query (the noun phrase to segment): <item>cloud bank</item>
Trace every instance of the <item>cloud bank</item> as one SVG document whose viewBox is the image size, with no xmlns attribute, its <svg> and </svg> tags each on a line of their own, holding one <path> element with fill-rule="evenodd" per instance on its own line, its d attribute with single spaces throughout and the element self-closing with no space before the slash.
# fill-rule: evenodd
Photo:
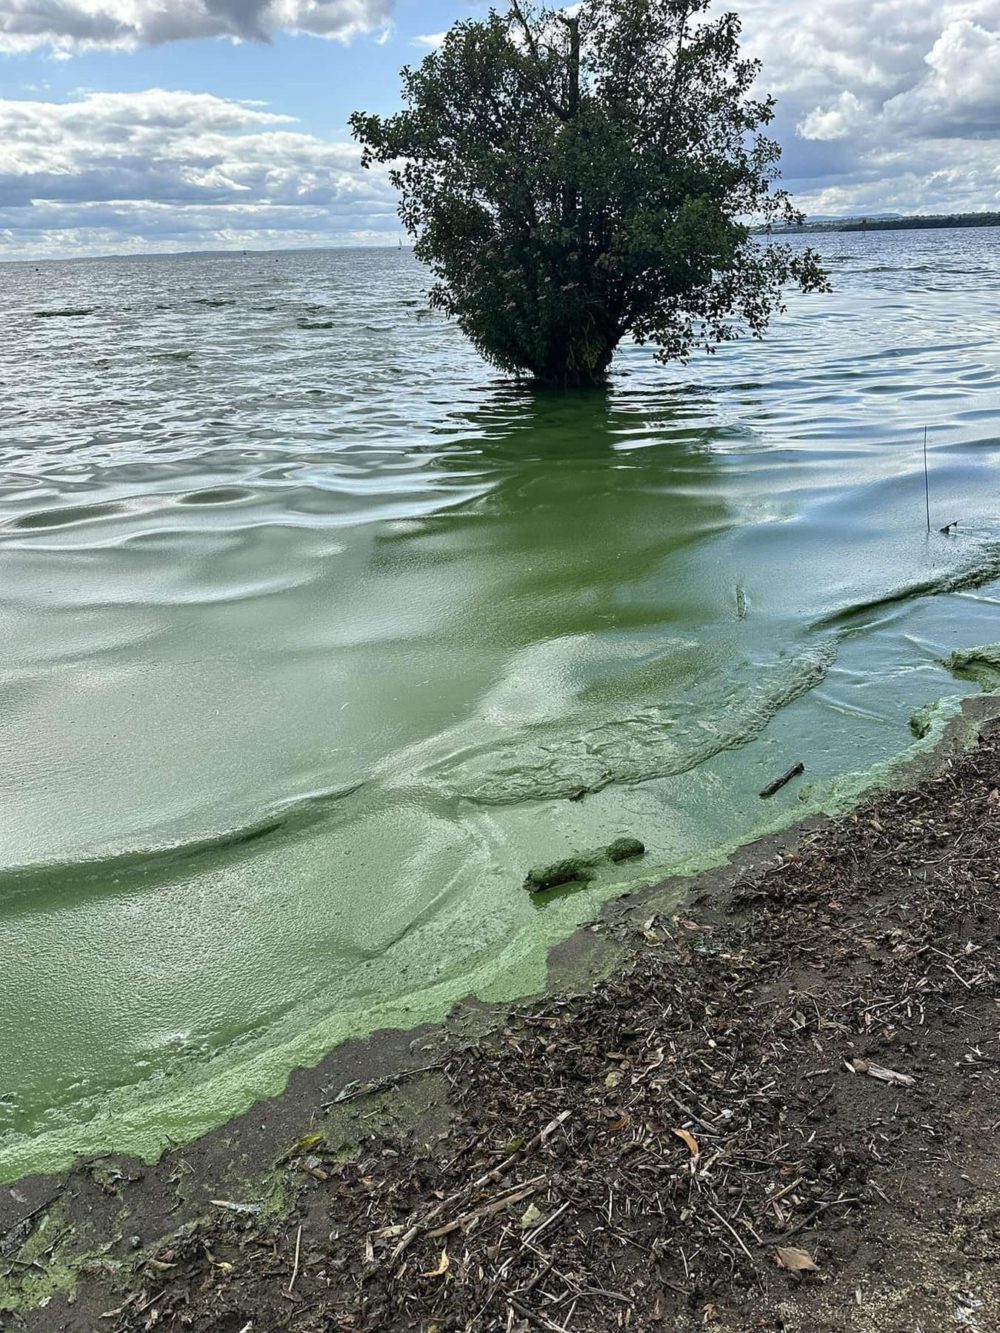
<svg viewBox="0 0 1000 1333">
<path fill-rule="evenodd" d="M 737 0 L 750 50 L 764 61 L 764 84 L 779 97 L 778 136 L 785 147 L 784 174 L 801 201 L 814 213 L 838 215 L 863 212 L 965 211 L 1000 208 L 1000 0 L 817 0 L 802 6 L 781 0 Z"/>
<path fill-rule="evenodd" d="M 314 245 L 375 240 L 399 233 L 394 196 L 383 173 L 361 170 L 359 149 L 352 143 L 330 143 L 297 130 L 293 119 L 253 104 L 193 93 L 152 90 L 140 93 L 91 93 L 68 103 L 0 100 L 0 250 L 72 253 L 193 248 Z"/>
<path fill-rule="evenodd" d="M 395 0 L 0 0 L 0 52 L 23 52 L 42 47 L 65 53 L 102 48 L 131 48 L 180 40 L 223 37 L 241 41 L 266 40 L 278 30 L 344 40 L 385 27 L 391 16 Z"/>
</svg>

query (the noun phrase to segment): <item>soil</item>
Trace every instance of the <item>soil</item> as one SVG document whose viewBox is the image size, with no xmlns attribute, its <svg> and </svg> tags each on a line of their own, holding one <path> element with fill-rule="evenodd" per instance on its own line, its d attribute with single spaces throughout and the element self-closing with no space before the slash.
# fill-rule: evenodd
<svg viewBox="0 0 1000 1333">
<path fill-rule="evenodd" d="M 586 967 L 604 978 L 574 994 L 559 990 L 501 1012 L 469 1004 L 446 1028 L 389 1034 L 342 1049 L 316 1070 L 296 1072 L 286 1095 L 149 1168 L 116 1158 L 82 1165 L 59 1179 L 31 1179 L 1 1192 L 0 1328 L 35 1333 L 137 1333 L 155 1329 L 196 1333 L 422 1333 L 713 1329 L 718 1333 L 930 1333 L 1000 1329 L 1000 725 L 984 720 L 976 749 L 941 751 L 938 775 L 757 849 L 727 871 L 694 880 L 680 911 L 674 884 L 614 905 L 554 960 L 553 977 Z"/>
</svg>

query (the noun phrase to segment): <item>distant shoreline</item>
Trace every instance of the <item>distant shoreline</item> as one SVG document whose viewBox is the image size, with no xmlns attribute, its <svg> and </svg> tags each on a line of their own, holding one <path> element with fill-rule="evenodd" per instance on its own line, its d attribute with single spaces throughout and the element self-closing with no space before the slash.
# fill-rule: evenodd
<svg viewBox="0 0 1000 1333">
<path fill-rule="evenodd" d="M 808 221 L 799 226 L 772 228 L 772 233 L 782 235 L 807 233 L 840 232 L 859 232 L 1000 227 L 1000 211 L 979 213 L 946 215 L 917 215 L 913 216 L 834 219 Z"/>
<path fill-rule="evenodd" d="M 399 249 L 396 237 L 386 242 L 354 242 L 324 246 L 278 248 L 274 249 L 228 249 L 107 253 L 96 255 L 58 255 L 29 258 L 0 256 L 0 265 L 17 264 L 38 266 L 42 264 L 213 258 L 247 259 L 336 252 L 382 250 L 395 252 Z M 754 228 L 754 233 L 785 236 L 800 234 L 1000 227 L 1000 211 L 950 215 L 927 215 L 813 220 L 793 227 Z M 401 252 L 412 253 L 412 244 L 404 241 Z"/>
</svg>

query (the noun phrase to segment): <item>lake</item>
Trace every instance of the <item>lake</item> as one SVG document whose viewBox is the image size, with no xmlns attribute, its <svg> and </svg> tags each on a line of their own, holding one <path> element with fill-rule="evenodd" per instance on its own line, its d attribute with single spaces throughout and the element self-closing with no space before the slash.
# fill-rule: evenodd
<svg viewBox="0 0 1000 1333">
<path fill-rule="evenodd" d="M 501 379 L 442 317 L 427 312 L 425 274 L 406 250 L 132 259 L 0 266 L 0 1179 L 63 1165 L 78 1152 L 157 1152 L 276 1093 L 295 1064 L 314 1062 L 339 1039 L 443 1016 L 459 997 L 511 998 L 543 984 L 546 951 L 612 894 L 678 870 L 716 863 L 730 848 L 812 811 L 837 808 L 898 757 L 931 742 L 957 698 L 980 688 L 946 667 L 954 650 L 997 641 L 1000 603 L 1000 230 L 820 235 L 832 296 L 792 297 L 766 341 L 659 367 L 648 348 L 622 348 L 608 392 L 545 395 Z M 647 843 L 647 857 L 606 869 L 583 891 L 534 898 L 522 886 L 527 869 L 629 834 Z M 808 771 L 769 802 L 757 795 L 769 781 L 800 759 Z M 922 432 L 928 429 L 932 532 L 928 535 Z M 914 741 L 912 713 L 931 704 L 923 742 Z"/>
</svg>

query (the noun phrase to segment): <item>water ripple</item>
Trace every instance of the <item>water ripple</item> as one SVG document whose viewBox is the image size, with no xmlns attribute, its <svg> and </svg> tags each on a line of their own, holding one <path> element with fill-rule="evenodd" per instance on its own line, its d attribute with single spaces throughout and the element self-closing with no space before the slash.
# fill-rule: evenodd
<svg viewBox="0 0 1000 1333">
<path fill-rule="evenodd" d="M 995 642 L 1000 583 L 1000 352 L 996 231 L 820 236 L 835 279 L 832 296 L 795 295 L 765 341 L 728 345 L 685 366 L 658 367 L 648 348 L 622 347 L 607 393 L 541 394 L 492 373 L 445 318 L 426 310 L 427 276 L 405 251 L 185 257 L 1 266 L 0 433 L 0 958 L 0 1178 L 111 1148 L 152 1153 L 279 1089 L 289 1069 L 349 1034 L 438 1016 L 468 992 L 509 996 L 541 985 L 547 948 L 621 885 L 612 879 L 536 911 L 521 886 L 525 869 L 632 832 L 650 848 L 636 875 L 692 865 L 841 790 L 844 774 L 889 759 L 909 743 L 913 711 L 982 679 L 952 679 L 955 650 Z M 812 785 L 760 802 L 761 787 L 802 757 Z M 929 438 L 932 533 L 926 531 L 922 436 Z"/>
</svg>

